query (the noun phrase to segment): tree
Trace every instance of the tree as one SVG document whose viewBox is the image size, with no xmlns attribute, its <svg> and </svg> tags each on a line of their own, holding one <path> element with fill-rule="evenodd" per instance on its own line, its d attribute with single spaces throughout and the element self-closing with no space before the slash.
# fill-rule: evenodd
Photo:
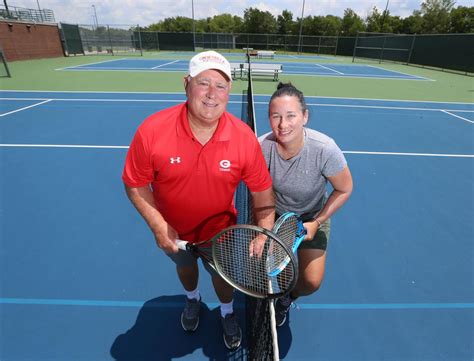
<svg viewBox="0 0 474 361">
<path fill-rule="evenodd" d="M 277 33 L 280 34 L 290 34 L 293 24 L 293 15 L 290 11 L 286 10 L 283 10 L 282 14 L 277 16 Z"/>
<path fill-rule="evenodd" d="M 163 21 L 159 23 L 159 31 L 172 32 L 192 32 L 193 27 L 192 24 L 192 19 L 190 18 L 179 16 L 175 18 L 167 18 L 163 20 Z M 155 29 L 157 24 L 152 24 L 149 28 Z M 152 30 L 155 31 L 157 30 Z"/>
<path fill-rule="evenodd" d="M 446 33 L 449 31 L 450 13 L 455 3 L 455 0 L 425 0 L 421 5 L 421 13 L 423 17 L 423 29 L 422 29 L 424 33 Z"/>
<path fill-rule="evenodd" d="M 401 33 L 410 34 L 418 34 L 422 32 L 423 26 L 424 21 L 420 11 L 419 10 L 415 10 L 412 14 L 412 15 L 408 17 L 403 19 L 401 22 L 401 26 L 400 31 Z"/>
<path fill-rule="evenodd" d="M 211 18 L 209 17 L 205 19 L 203 19 L 195 20 L 195 31 L 198 33 L 205 33 L 210 32 L 210 26 Z"/>
<path fill-rule="evenodd" d="M 396 33 L 405 33 L 403 30 L 403 20 L 398 16 L 387 16 L 387 18 L 383 29 L 387 32 Z"/>
<path fill-rule="evenodd" d="M 331 15 L 328 15 L 324 17 L 323 22 L 323 34 L 321 35 L 330 36 L 334 36 L 338 35 L 341 29 L 342 23 L 342 19 L 339 17 Z"/>
<path fill-rule="evenodd" d="M 258 33 L 262 34 L 269 33 L 275 33 L 277 28 L 277 24 L 276 20 L 270 12 L 266 11 L 261 11 L 255 8 L 250 7 L 244 11 L 243 28 L 244 32 L 251 33 Z"/>
<path fill-rule="evenodd" d="M 378 11 L 377 7 L 374 6 L 371 12 L 368 16 L 366 20 L 366 31 L 371 32 L 381 32 L 381 26 L 382 14 Z"/>
<path fill-rule="evenodd" d="M 450 17 L 449 32 L 454 33 L 474 33 L 474 7 L 466 7 L 460 6 L 451 10 Z"/>
<path fill-rule="evenodd" d="M 323 34 L 324 32 L 324 21 L 322 16 L 315 16 L 313 17 L 309 16 L 303 19 L 303 29 L 302 34 L 307 35 L 319 36 Z"/>
<path fill-rule="evenodd" d="M 342 20 L 341 29 L 341 36 L 355 36 L 358 31 L 365 31 L 365 26 L 362 19 L 351 9 L 346 9 L 344 12 L 344 16 Z"/>
<path fill-rule="evenodd" d="M 236 29 L 239 28 L 242 23 L 242 21 L 239 17 L 228 14 L 220 14 L 222 15 L 217 15 L 210 19 L 209 24 L 209 28 L 210 32 L 225 33 L 232 33 L 236 32 Z"/>
</svg>

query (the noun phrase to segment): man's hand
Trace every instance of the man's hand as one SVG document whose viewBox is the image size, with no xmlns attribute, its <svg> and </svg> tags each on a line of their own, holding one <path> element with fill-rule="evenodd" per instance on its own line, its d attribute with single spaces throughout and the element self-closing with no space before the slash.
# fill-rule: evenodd
<svg viewBox="0 0 474 361">
<path fill-rule="evenodd" d="M 250 242 L 249 251 L 250 258 L 251 257 L 256 256 L 261 258 L 267 238 L 265 235 L 261 234 L 262 235 L 259 235 Z"/>
</svg>

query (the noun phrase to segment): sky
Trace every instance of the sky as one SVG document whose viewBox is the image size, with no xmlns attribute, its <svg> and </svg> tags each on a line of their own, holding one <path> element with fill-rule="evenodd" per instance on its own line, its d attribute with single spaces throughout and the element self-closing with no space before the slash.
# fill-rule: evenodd
<svg viewBox="0 0 474 361">
<path fill-rule="evenodd" d="M 53 10 L 57 22 L 88 24 L 94 24 L 94 7 L 96 12 L 98 24 L 137 24 L 141 26 L 147 26 L 167 18 L 181 16 L 192 18 L 192 9 L 194 4 L 194 19 L 201 19 L 225 13 L 229 13 L 243 18 L 244 10 L 251 7 L 264 11 L 268 11 L 276 17 L 281 14 L 284 9 L 293 12 L 293 20 L 301 16 L 304 2 L 304 16 L 336 15 L 342 17 L 345 9 L 350 8 L 363 18 L 367 17 L 375 5 L 382 12 L 387 4 L 387 0 L 7 0 L 8 6 L 24 7 L 34 9 L 43 8 Z M 388 0 L 390 14 L 396 16 L 407 17 L 415 10 L 419 10 L 423 1 L 407 0 Z M 457 0 L 455 6 L 472 6 L 472 0 Z"/>
</svg>

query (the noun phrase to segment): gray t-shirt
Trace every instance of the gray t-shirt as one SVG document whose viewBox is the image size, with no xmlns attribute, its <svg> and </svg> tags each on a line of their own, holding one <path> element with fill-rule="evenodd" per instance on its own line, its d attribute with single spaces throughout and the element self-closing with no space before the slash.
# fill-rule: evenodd
<svg viewBox="0 0 474 361">
<path fill-rule="evenodd" d="M 300 153 L 288 160 L 283 159 L 278 153 L 276 140 L 272 132 L 262 135 L 259 139 L 273 182 L 273 187 L 276 198 L 276 212 L 280 215 L 288 211 L 292 211 L 300 215 L 313 216 L 322 208 L 326 198 L 326 191 L 327 177 L 336 175 L 346 167 L 347 163 L 342 152 L 333 139 L 320 132 L 311 129 L 305 128 L 304 146 Z"/>
</svg>

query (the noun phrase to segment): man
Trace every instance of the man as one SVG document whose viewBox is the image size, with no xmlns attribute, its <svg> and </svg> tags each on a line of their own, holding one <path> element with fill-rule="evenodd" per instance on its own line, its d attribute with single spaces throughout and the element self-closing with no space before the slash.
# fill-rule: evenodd
<svg viewBox="0 0 474 361">
<path fill-rule="evenodd" d="M 179 250 L 174 242 L 179 239 L 195 242 L 207 240 L 224 228 L 234 224 L 236 212 L 233 204 L 234 194 L 238 184 L 242 179 L 249 188 L 253 198 L 254 218 L 258 225 L 270 229 L 274 221 L 274 202 L 271 179 L 258 142 L 254 134 L 246 124 L 226 111 L 232 80 L 229 62 L 217 52 L 208 51 L 197 54 L 189 62 L 189 73 L 184 79 L 187 102 L 164 110 L 149 116 L 138 129 L 128 151 L 123 177 L 128 197 L 150 227 L 158 246 L 176 263 L 177 273 L 186 293 L 186 304 L 180 320 L 185 331 L 194 331 L 198 326 L 201 297 L 198 288 L 198 270 L 197 259 L 190 253 Z M 205 265 L 212 278 L 214 289 L 221 303 L 220 310 L 225 344 L 230 349 L 239 348 L 241 341 L 241 331 L 233 310 L 233 288 Z"/>
</svg>

